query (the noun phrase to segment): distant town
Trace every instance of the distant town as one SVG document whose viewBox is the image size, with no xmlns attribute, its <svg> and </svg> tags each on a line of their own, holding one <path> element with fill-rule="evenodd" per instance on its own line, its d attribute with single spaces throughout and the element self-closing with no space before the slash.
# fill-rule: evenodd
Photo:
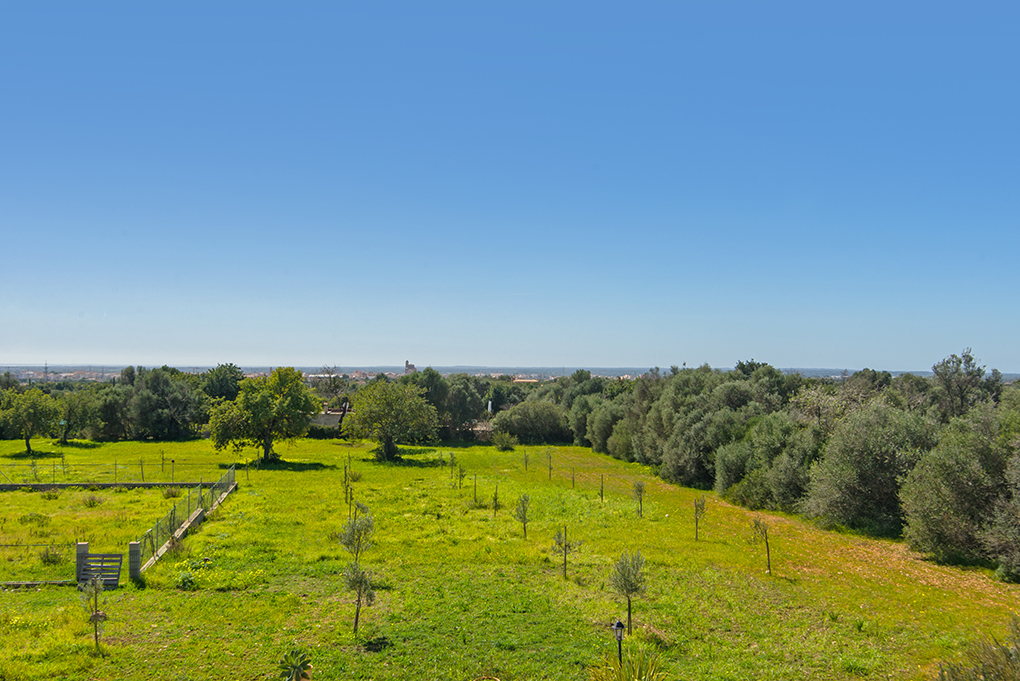
<svg viewBox="0 0 1020 681">
<path fill-rule="evenodd" d="M 103 382 L 116 378 L 127 365 L 10 365 L 0 367 L 0 374 L 7 373 L 19 381 L 28 382 L 84 381 Z M 441 375 L 464 374 L 485 377 L 510 376 L 519 381 L 542 381 L 570 375 L 580 367 L 527 367 L 433 366 Z M 415 365 L 406 360 L 404 366 L 392 365 L 353 367 L 331 366 L 335 373 L 344 374 L 359 382 L 382 374 L 392 379 L 417 370 Z M 585 368 L 594 376 L 630 380 L 651 371 L 651 367 L 595 368 Z M 806 377 L 839 379 L 853 373 L 855 369 L 807 368 L 779 368 L 784 373 L 798 373 Z M 268 375 L 274 367 L 268 366 L 240 366 L 246 377 Z M 214 367 L 209 366 L 177 366 L 180 370 L 189 373 L 201 373 Z M 296 367 L 311 378 L 318 375 L 324 370 L 322 366 L 310 367 Z M 931 370 L 890 371 L 894 375 L 909 373 L 921 376 L 931 376 Z M 1003 373 L 1005 382 L 1012 382 L 1020 378 L 1020 374 Z M 719 369 L 727 369 L 732 367 L 712 367 Z"/>
</svg>

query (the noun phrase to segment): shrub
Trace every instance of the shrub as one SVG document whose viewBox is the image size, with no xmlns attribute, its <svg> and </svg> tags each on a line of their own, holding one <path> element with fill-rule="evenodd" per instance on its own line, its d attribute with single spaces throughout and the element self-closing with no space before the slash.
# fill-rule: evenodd
<svg viewBox="0 0 1020 681">
<path fill-rule="evenodd" d="M 312 439 L 336 439 L 340 437 L 339 430 L 335 427 L 327 426 L 316 424 L 312 424 L 306 434 L 306 437 Z"/>
<path fill-rule="evenodd" d="M 93 508 L 97 507 L 103 503 L 104 499 L 96 495 L 90 495 L 84 498 L 83 503 L 87 508 Z"/>
<path fill-rule="evenodd" d="M 518 442 L 518 438 L 515 436 L 509 433 L 501 431 L 492 432 L 491 441 L 492 445 L 499 451 L 513 451 Z"/>
<path fill-rule="evenodd" d="M 547 401 L 531 401 L 521 403 L 496 415 L 492 423 L 494 430 L 506 432 L 517 437 L 519 442 L 533 444 L 572 441 L 572 434 L 567 423 L 567 412 L 562 406 Z"/>
<path fill-rule="evenodd" d="M 163 495 L 164 499 L 177 498 L 181 496 L 181 489 L 176 486 L 163 487 Z"/>
<path fill-rule="evenodd" d="M 187 591 L 196 590 L 198 586 L 191 572 L 184 571 L 180 573 L 174 587 L 180 590 Z"/>
<path fill-rule="evenodd" d="M 995 483 L 968 450 L 950 443 L 941 443 L 935 450 L 924 455 L 906 478 L 901 494 L 906 521 L 904 535 L 913 549 L 930 554 L 939 562 L 969 562 L 980 559 L 983 553 L 980 541 L 981 526 L 988 509 L 994 505 Z"/>
<path fill-rule="evenodd" d="M 958 663 L 940 663 L 938 681 L 1020 681 L 1020 619 L 1014 617 L 1011 622 L 1008 636 L 1006 642 L 999 642 L 993 638 L 985 639 L 972 646 L 965 655 L 965 661 Z"/>
<path fill-rule="evenodd" d="M 48 516 L 38 513 L 29 513 L 19 517 L 18 520 L 21 524 L 34 524 L 41 527 L 50 523 L 50 519 Z"/>
<path fill-rule="evenodd" d="M 935 444 L 936 432 L 935 425 L 916 413 L 901 411 L 878 400 L 840 421 L 828 443 L 824 456 L 811 470 L 809 487 L 804 509 L 808 516 L 819 518 L 825 526 L 843 525 L 877 535 L 894 536 L 901 532 L 902 516 L 899 494 L 900 482 L 912 468 L 922 450 L 930 449 Z"/>
<path fill-rule="evenodd" d="M 51 551 L 50 547 L 46 547 L 40 554 L 41 563 L 48 566 L 61 565 L 64 561 L 64 555 L 57 551 Z"/>
<path fill-rule="evenodd" d="M 51 489 L 44 490 L 41 494 L 42 498 L 49 500 L 54 500 L 59 499 L 60 495 L 60 490 L 56 488 L 49 488 Z"/>
</svg>

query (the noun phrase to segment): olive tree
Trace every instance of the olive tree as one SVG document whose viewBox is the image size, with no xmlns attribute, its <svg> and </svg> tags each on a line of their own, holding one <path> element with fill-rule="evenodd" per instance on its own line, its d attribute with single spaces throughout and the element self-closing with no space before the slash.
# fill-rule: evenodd
<svg viewBox="0 0 1020 681">
<path fill-rule="evenodd" d="M 31 438 L 36 435 L 49 434 L 54 428 L 59 417 L 59 409 L 55 400 L 36 387 L 23 393 L 17 393 L 12 390 L 5 392 L 4 398 L 0 401 L 3 405 L 3 417 L 12 426 L 12 430 L 19 432 L 24 439 L 27 453 L 32 455 Z"/>
<path fill-rule="evenodd" d="M 632 598 L 645 593 L 644 559 L 639 551 L 632 554 L 624 551 L 614 566 L 610 576 L 610 583 L 614 591 L 627 599 L 627 630 L 629 635 L 631 631 Z"/>
<path fill-rule="evenodd" d="M 425 399 L 423 389 L 411 384 L 377 382 L 370 383 L 359 390 L 353 398 L 354 412 L 349 418 L 349 431 L 353 436 L 375 440 L 379 445 L 375 453 L 379 460 L 390 460 L 398 454 L 397 443 L 422 441 L 434 438 L 438 425 L 437 409 Z"/>
<path fill-rule="evenodd" d="M 804 511 L 829 526 L 845 526 L 880 535 L 897 535 L 903 520 L 899 494 L 901 481 L 913 467 L 921 452 L 930 449 L 935 444 L 936 434 L 935 424 L 928 421 L 920 414 L 903 411 L 874 399 L 867 407 L 848 416 L 837 425 L 820 461 L 812 467 Z"/>
</svg>

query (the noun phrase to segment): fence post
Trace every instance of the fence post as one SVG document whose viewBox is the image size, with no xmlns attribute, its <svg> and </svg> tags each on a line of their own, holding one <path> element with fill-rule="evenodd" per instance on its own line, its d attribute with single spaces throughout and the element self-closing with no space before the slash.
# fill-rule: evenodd
<svg viewBox="0 0 1020 681">
<path fill-rule="evenodd" d="M 82 570 L 84 566 L 89 549 L 89 542 L 76 542 L 76 556 L 75 579 L 76 582 L 80 582 Z"/>
<path fill-rule="evenodd" d="M 129 578 L 133 580 L 141 579 L 141 544 L 137 541 L 129 542 Z"/>
</svg>

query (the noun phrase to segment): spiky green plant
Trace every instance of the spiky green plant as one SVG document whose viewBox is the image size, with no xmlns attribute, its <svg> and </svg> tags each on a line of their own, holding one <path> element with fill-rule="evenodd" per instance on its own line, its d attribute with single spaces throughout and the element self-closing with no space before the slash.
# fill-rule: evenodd
<svg viewBox="0 0 1020 681">
<path fill-rule="evenodd" d="M 607 656 L 601 665 L 590 670 L 589 681 L 665 681 L 669 678 L 669 673 L 659 652 L 646 650 L 642 646 L 635 650 L 626 652 L 621 666 L 615 655 Z"/>
<path fill-rule="evenodd" d="M 285 654 L 278 664 L 280 672 L 279 677 L 288 681 L 302 681 L 310 679 L 311 659 L 309 655 L 303 650 L 296 648 Z"/>
</svg>

